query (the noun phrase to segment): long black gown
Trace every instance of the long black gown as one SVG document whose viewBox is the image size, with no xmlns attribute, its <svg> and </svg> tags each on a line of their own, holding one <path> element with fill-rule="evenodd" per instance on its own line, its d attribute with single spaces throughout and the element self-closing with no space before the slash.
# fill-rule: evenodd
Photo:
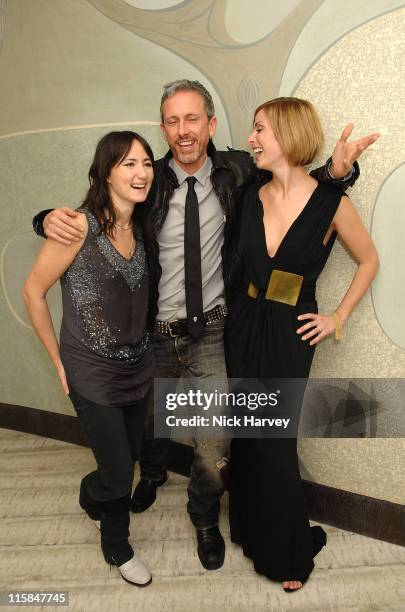
<svg viewBox="0 0 405 612">
<path fill-rule="evenodd" d="M 243 284 L 228 313 L 225 340 L 228 369 L 231 377 L 266 378 L 308 378 L 315 349 L 295 331 L 304 323 L 297 320 L 299 314 L 317 311 L 315 292 L 316 280 L 324 267 L 336 238 L 334 231 L 325 246 L 323 242 L 341 200 L 343 192 L 319 183 L 302 211 L 291 226 L 273 257 L 268 255 L 263 220 L 263 207 L 258 192 L 260 184 L 253 186 L 246 192 L 242 206 L 239 250 L 243 267 Z M 232 541 L 242 546 L 244 554 L 252 559 L 256 571 L 276 581 L 305 580 L 314 567 L 313 557 L 327 540 L 321 527 L 310 528 L 305 499 L 298 466 L 297 443 L 295 438 L 261 438 L 257 439 L 233 439 L 231 449 L 230 525 Z M 264 298 L 273 268 L 305 277 L 295 306 Z M 248 286 L 252 282 L 259 291 L 256 298 L 248 296 Z"/>
</svg>

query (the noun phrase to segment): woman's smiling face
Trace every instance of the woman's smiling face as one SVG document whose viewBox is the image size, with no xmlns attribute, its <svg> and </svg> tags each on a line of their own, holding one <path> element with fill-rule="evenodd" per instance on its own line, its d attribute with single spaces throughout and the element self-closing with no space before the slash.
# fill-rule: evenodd
<svg viewBox="0 0 405 612">
<path fill-rule="evenodd" d="M 248 142 L 254 153 L 257 167 L 261 169 L 272 170 L 277 162 L 286 159 L 284 154 L 278 141 L 274 134 L 271 124 L 264 109 L 262 109 L 255 115 L 253 129 L 248 139 Z"/>
<path fill-rule="evenodd" d="M 153 179 L 153 166 L 152 161 L 139 141 L 133 140 L 131 147 L 126 156 L 116 165 L 112 168 L 107 180 L 109 192 L 113 203 L 140 203 L 145 201 L 151 187 Z"/>
</svg>

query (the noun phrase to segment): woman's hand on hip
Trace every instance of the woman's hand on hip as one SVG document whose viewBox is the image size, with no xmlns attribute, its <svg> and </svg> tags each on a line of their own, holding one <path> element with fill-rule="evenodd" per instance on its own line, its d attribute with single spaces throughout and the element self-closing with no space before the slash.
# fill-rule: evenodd
<svg viewBox="0 0 405 612">
<path fill-rule="evenodd" d="M 301 341 L 310 340 L 309 345 L 315 345 L 328 336 L 335 333 L 335 325 L 332 316 L 312 313 L 305 313 L 307 314 L 302 314 L 297 317 L 299 321 L 310 320 L 299 328 L 297 330 L 297 334 L 305 334 L 301 336 Z"/>
</svg>

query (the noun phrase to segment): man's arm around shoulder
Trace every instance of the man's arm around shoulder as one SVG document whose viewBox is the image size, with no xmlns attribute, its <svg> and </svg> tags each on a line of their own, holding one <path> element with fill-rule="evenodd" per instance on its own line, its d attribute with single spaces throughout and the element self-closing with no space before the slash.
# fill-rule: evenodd
<svg viewBox="0 0 405 612">
<path fill-rule="evenodd" d="M 36 234 L 44 238 L 48 237 L 52 238 L 58 242 L 68 245 L 83 238 L 83 229 L 81 223 L 77 220 L 78 212 L 66 207 L 44 210 L 37 214 L 33 219 L 33 228 Z"/>
</svg>

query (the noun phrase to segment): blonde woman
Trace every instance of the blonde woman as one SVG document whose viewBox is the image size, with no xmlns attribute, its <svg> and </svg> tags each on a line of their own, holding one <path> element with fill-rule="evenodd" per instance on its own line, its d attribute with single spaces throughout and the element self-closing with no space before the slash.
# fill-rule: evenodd
<svg viewBox="0 0 405 612">
<path fill-rule="evenodd" d="M 318 182 L 306 173 L 305 166 L 315 158 L 323 143 L 323 133 L 315 110 L 309 102 L 295 98 L 278 98 L 259 106 L 255 113 L 253 130 L 248 140 L 263 176 L 245 194 L 241 212 L 240 251 L 244 279 L 227 317 L 226 336 L 227 360 L 231 377 L 272 378 L 308 378 L 316 345 L 330 335 L 340 336 L 346 320 L 369 287 L 378 269 L 378 258 L 376 250 L 351 201 L 340 191 Z M 295 438 L 275 439 L 233 439 L 231 457 L 230 520 L 232 541 L 242 545 L 244 553 L 253 560 L 256 571 L 282 583 L 285 591 L 293 591 L 302 587 L 314 567 L 313 558 L 326 542 L 326 535 L 320 526 L 310 528 L 299 471 Z M 316 299 L 316 281 L 326 263 L 338 234 L 359 265 L 346 293 L 334 313 L 318 314 Z"/>
</svg>

